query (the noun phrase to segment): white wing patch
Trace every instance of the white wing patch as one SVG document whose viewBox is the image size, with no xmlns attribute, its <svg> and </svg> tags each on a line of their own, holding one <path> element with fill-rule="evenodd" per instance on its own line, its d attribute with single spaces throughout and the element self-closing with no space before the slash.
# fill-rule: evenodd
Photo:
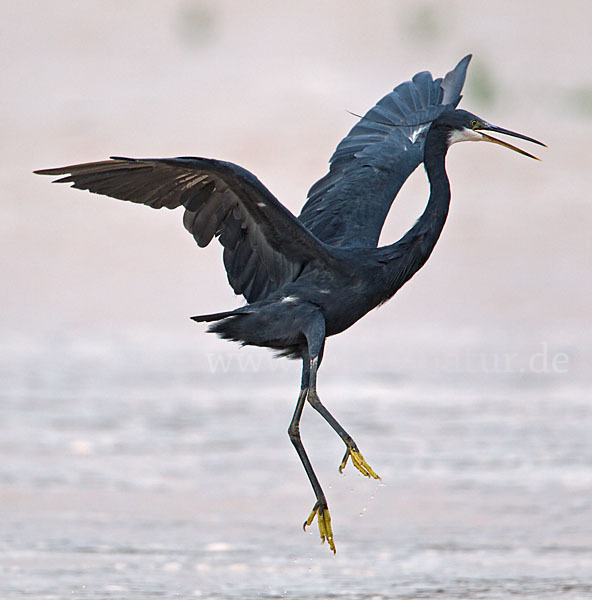
<svg viewBox="0 0 592 600">
<path fill-rule="evenodd" d="M 418 136 L 431 124 L 427 123 L 421 125 L 414 129 L 408 137 L 412 144 L 415 143 L 418 137 Z"/>
</svg>

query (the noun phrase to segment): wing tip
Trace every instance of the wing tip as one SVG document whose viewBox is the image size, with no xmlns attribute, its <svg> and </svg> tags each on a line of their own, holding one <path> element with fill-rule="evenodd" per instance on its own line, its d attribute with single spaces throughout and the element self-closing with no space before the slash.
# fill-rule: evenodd
<svg viewBox="0 0 592 600">
<path fill-rule="evenodd" d="M 92 168 L 98 169 L 103 168 L 110 168 L 115 163 L 120 162 L 119 166 L 124 166 L 120 163 L 125 163 L 129 164 L 142 162 L 143 159 L 139 159 L 117 156 L 110 156 L 108 160 L 75 164 L 52 168 L 42 169 L 36 169 L 31 173 L 38 175 L 45 175 L 52 176 L 67 175 L 68 177 L 56 180 L 52 183 L 62 183 L 72 181 L 71 177 L 76 174 L 82 169 L 86 170 Z"/>
<path fill-rule="evenodd" d="M 59 168 L 39 169 L 35 170 L 31 173 L 39 175 L 47 175 L 51 176 L 58 175 L 67 174 L 71 171 L 64 167 L 57 167 Z"/>
<path fill-rule="evenodd" d="M 450 104 L 456 107 L 462 98 L 461 92 L 465 82 L 468 66 L 472 58 L 472 52 L 463 57 L 451 71 L 446 74 L 440 85 L 443 91 L 442 104 Z"/>
<path fill-rule="evenodd" d="M 469 53 L 462 58 L 457 65 L 457 68 L 461 63 L 465 63 L 465 61 L 467 65 L 469 64 L 472 58 L 473 54 L 471 53 Z"/>
</svg>

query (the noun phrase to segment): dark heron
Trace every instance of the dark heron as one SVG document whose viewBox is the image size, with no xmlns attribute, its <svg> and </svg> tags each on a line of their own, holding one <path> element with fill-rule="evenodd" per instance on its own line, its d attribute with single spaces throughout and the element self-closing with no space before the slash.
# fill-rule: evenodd
<svg viewBox="0 0 592 600">
<path fill-rule="evenodd" d="M 364 476 L 380 479 L 362 455 L 356 443 L 321 402 L 317 390 L 317 373 L 323 357 L 325 338 L 344 331 L 371 310 L 389 300 L 428 260 L 447 218 L 451 191 L 444 164 L 449 146 L 460 141 L 490 141 L 535 159 L 533 155 L 489 135 L 494 131 L 542 145 L 539 141 L 491 124 L 469 112 L 457 109 L 470 58 L 470 54 L 442 79 L 423 71 L 394 89 L 365 114 L 340 143 L 330 161 L 329 173 L 312 186 L 299 218 L 286 209 L 254 175 L 234 163 L 195 157 L 144 159 L 113 157 L 109 160 L 36 171 L 39 175 L 66 176 L 56 180 L 91 192 L 158 208 L 184 207 L 184 224 L 201 248 L 207 246 L 215 236 L 223 246 L 224 267 L 235 294 L 244 296 L 248 304 L 234 310 L 191 317 L 197 322 L 210 322 L 209 331 L 242 344 L 267 347 L 286 357 L 302 360 L 301 388 L 288 432 L 317 498 L 304 528 L 317 520 L 321 538 L 336 552 L 327 501 L 301 440 L 299 423 L 306 400 L 328 423 L 345 443 L 346 451 L 339 468 L 342 472 L 349 459 Z M 393 201 L 401 186 L 422 161 L 431 186 L 427 207 L 412 228 L 394 244 L 378 247 L 379 234 Z"/>
</svg>

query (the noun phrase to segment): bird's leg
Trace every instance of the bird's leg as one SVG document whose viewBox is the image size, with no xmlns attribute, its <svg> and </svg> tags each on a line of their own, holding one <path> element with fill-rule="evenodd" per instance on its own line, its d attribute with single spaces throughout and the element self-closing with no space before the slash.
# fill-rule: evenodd
<svg viewBox="0 0 592 600">
<path fill-rule="evenodd" d="M 331 525 L 331 521 L 325 496 L 301 441 L 299 424 L 308 391 L 309 373 L 308 356 L 303 357 L 303 367 L 301 388 L 296 407 L 288 429 L 289 436 L 299 456 L 311 484 L 317 500 L 310 514 L 304 523 L 304 529 L 312 523 L 316 515 L 318 523 L 320 536 L 323 543 L 326 539 L 332 552 L 336 552 Z"/>
<path fill-rule="evenodd" d="M 317 373 L 320 361 L 318 356 L 315 357 L 311 355 L 310 364 L 310 377 L 307 398 L 312 407 L 319 412 L 328 423 L 341 438 L 346 446 L 346 451 L 338 471 L 343 472 L 349 458 L 351 457 L 353 465 L 365 476 L 376 479 L 381 479 L 366 461 L 352 438 L 321 402 L 316 390 L 316 383 Z"/>
</svg>

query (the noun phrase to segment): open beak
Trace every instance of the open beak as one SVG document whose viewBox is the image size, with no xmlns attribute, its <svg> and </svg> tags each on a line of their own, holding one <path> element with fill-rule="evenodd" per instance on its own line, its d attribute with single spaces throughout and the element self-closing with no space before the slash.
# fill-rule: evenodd
<svg viewBox="0 0 592 600">
<path fill-rule="evenodd" d="M 539 161 L 539 158 L 517 147 L 506 142 L 493 137 L 483 132 L 482 130 L 490 131 L 518 138 L 546 147 L 544 143 L 519 133 L 518 133 L 489 124 L 483 124 L 482 126 L 474 129 L 482 136 L 483 141 L 494 143 L 515 151 L 521 154 Z"/>
</svg>

